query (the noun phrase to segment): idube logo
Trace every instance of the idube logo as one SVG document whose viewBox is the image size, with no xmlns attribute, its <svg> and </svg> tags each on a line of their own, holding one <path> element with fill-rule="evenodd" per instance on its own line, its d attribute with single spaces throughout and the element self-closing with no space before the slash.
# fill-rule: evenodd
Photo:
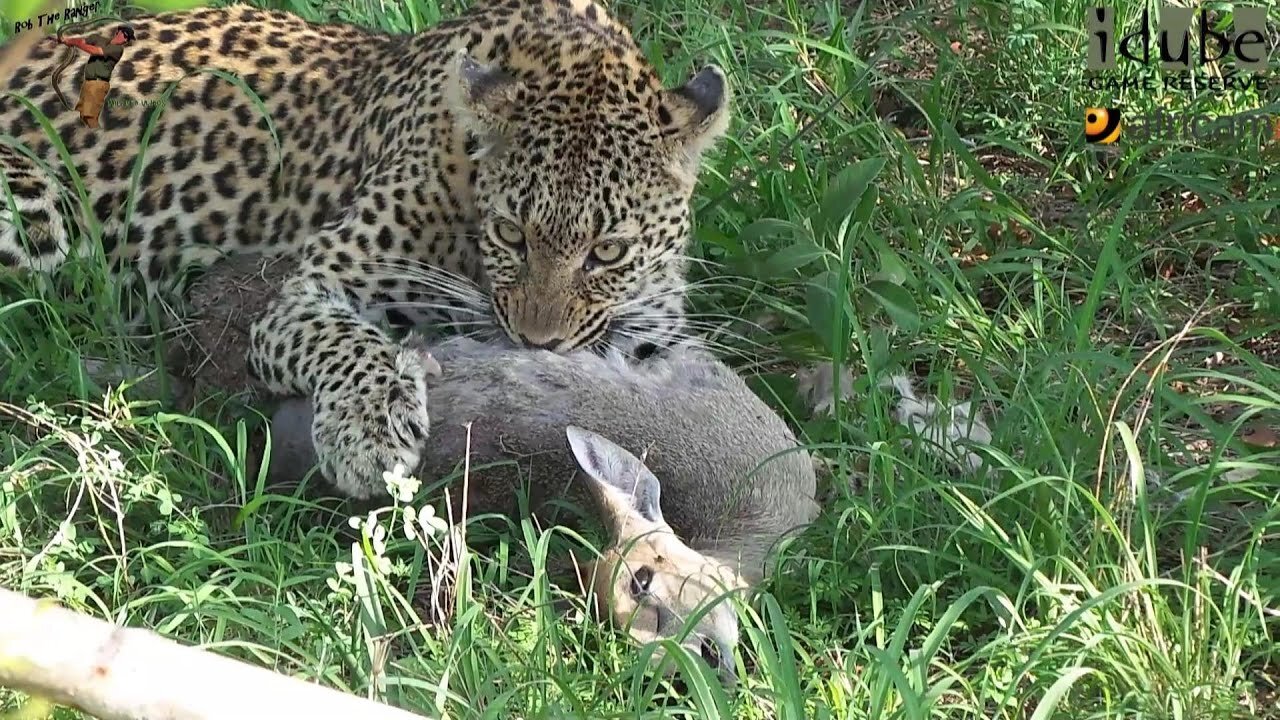
<svg viewBox="0 0 1280 720">
<path fill-rule="evenodd" d="M 1253 146 L 1265 147 L 1275 140 L 1280 140 L 1280 118 L 1254 112 L 1213 116 L 1196 113 L 1172 113 L 1159 109 L 1146 112 L 1131 112 L 1123 122 L 1120 108 L 1089 107 L 1084 111 L 1084 127 L 1086 141 L 1092 144 L 1107 145 L 1117 143 L 1121 136 L 1122 124 L 1126 140 L 1139 144 L 1155 141 L 1165 145 L 1172 143 L 1189 143 L 1223 148 Z"/>
<path fill-rule="evenodd" d="M 1104 108 L 1092 107 L 1085 110 L 1085 137 L 1088 142 L 1099 144 L 1112 144 L 1119 138 L 1121 130 L 1121 114 L 1119 108 Z"/>
<path fill-rule="evenodd" d="M 1213 90 L 1244 89 L 1261 84 L 1262 78 L 1256 74 L 1267 70 L 1272 43 L 1267 34 L 1266 7 L 1236 4 L 1232 10 L 1230 28 L 1215 28 L 1207 9 L 1159 5 L 1159 20 L 1153 24 L 1150 10 L 1145 8 L 1132 23 L 1117 28 L 1116 9 L 1109 7 L 1086 8 L 1087 70 L 1099 72 L 1120 70 L 1122 61 L 1147 66 L 1157 62 L 1164 77 L 1087 77 L 1086 82 L 1091 89 L 1190 89 L 1194 87 Z M 1210 63 L 1224 63 L 1224 75 L 1192 79 L 1190 71 Z M 1193 19 L 1198 19 L 1198 27 L 1193 37 Z"/>
</svg>

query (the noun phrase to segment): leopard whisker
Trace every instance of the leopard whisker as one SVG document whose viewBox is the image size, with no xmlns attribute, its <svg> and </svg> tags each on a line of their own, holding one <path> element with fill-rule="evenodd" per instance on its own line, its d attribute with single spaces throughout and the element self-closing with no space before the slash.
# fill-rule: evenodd
<svg viewBox="0 0 1280 720">
<path fill-rule="evenodd" d="M 451 327 L 473 327 L 496 328 L 497 324 L 490 320 L 463 320 L 461 321 L 454 321 L 447 323 Z"/>
<path fill-rule="evenodd" d="M 763 359 L 755 359 L 746 356 L 742 353 L 731 349 L 725 354 L 736 356 L 738 361 L 734 363 L 735 372 L 744 373 L 771 367 L 771 363 Z M 635 354 L 622 347 L 610 340 L 605 340 L 603 349 L 607 352 L 615 352 L 632 361 L 638 360 Z M 698 338 L 687 338 L 679 337 L 676 342 L 686 341 L 691 339 L 696 341 L 702 346 L 710 350 L 714 353 L 716 349 L 714 345 L 705 342 Z"/>
<path fill-rule="evenodd" d="M 678 341 L 693 340 L 721 354 L 747 359 L 754 359 L 751 355 L 739 348 L 712 339 L 678 331 L 666 335 L 652 331 L 623 326 L 613 330 L 617 335 L 629 339 L 657 344 L 667 344 L 672 337 Z"/>
<path fill-rule="evenodd" d="M 412 294 L 424 294 L 443 299 L 452 299 L 476 312 L 487 312 L 489 308 L 489 303 L 487 298 L 474 297 L 446 284 L 442 284 L 434 279 L 407 277 L 400 278 L 412 287 L 425 288 L 425 292 L 414 290 Z"/>
<path fill-rule="evenodd" d="M 487 301 L 489 294 L 474 285 L 466 283 L 444 273 L 432 273 L 416 269 L 397 268 L 397 272 L 393 274 L 387 273 L 378 276 L 414 281 L 434 287 L 449 291 L 459 296 L 473 299 L 477 301 Z"/>
<path fill-rule="evenodd" d="M 456 275 L 442 271 L 435 271 L 418 267 L 408 267 L 392 263 L 374 262 L 366 262 L 362 266 L 381 277 L 402 278 L 416 278 L 426 280 L 439 285 L 453 288 L 463 293 L 477 297 L 482 297 L 488 294 L 473 283 Z"/>
<path fill-rule="evenodd" d="M 613 332 L 623 337 L 629 337 L 633 340 L 641 340 L 651 342 L 666 343 L 671 337 L 678 341 L 693 341 L 715 343 L 727 348 L 731 347 L 710 338 L 706 338 L 697 333 L 687 331 L 685 327 L 665 328 L 659 330 L 651 325 L 639 324 L 641 325 L 620 323 L 613 326 Z"/>
<path fill-rule="evenodd" d="M 708 328 L 697 334 L 687 331 L 683 328 L 677 328 L 673 334 L 682 339 L 694 339 L 738 356 L 745 357 L 743 348 L 721 341 L 717 337 L 725 337 L 747 347 L 760 352 L 768 352 L 772 349 L 764 344 L 747 338 L 737 333 L 721 328 Z M 623 324 L 618 327 L 617 332 L 623 334 L 641 332 L 653 333 L 634 326 Z M 685 327 L 695 331 L 701 329 L 686 323 Z M 648 337 L 647 340 L 653 341 L 653 337 Z"/>
<path fill-rule="evenodd" d="M 361 263 L 366 268 L 373 270 L 393 270 L 395 274 L 374 273 L 375 276 L 399 278 L 409 280 L 417 280 L 434 288 L 453 290 L 460 298 L 464 297 L 488 303 L 488 294 L 470 279 L 456 273 L 415 261 L 366 260 Z"/>
<path fill-rule="evenodd" d="M 485 311 L 464 307 L 459 307 L 445 304 L 408 300 L 403 301 L 390 301 L 369 303 L 368 308 L 377 310 L 396 309 L 436 310 L 448 313 L 455 312 L 463 312 L 479 317 L 484 317 L 489 314 Z"/>
<path fill-rule="evenodd" d="M 645 294 L 619 303 L 618 307 L 622 308 L 629 307 L 669 297 L 686 295 L 689 291 L 720 288 L 729 289 L 737 289 L 741 286 L 713 278 L 684 284 L 674 288 L 670 288 L 657 292 Z"/>
<path fill-rule="evenodd" d="M 624 309 L 672 296 L 683 296 L 687 290 L 684 286 L 655 293 L 651 293 L 618 303 L 615 307 L 619 309 Z"/>
<path fill-rule="evenodd" d="M 700 268 L 715 273 L 705 279 L 729 279 L 741 282 L 747 282 L 761 284 L 765 282 L 759 278 L 746 275 L 736 274 L 730 274 L 723 272 L 723 268 L 727 266 L 723 263 L 716 261 L 686 256 L 677 256 L 682 260 L 689 262 Z"/>
<path fill-rule="evenodd" d="M 460 337 L 483 342 L 490 342 L 500 338 L 504 335 L 500 332 L 491 328 L 472 330 L 457 333 L 456 337 Z"/>
<path fill-rule="evenodd" d="M 478 287 L 472 278 L 432 263 L 416 258 L 404 256 L 391 256 L 377 259 L 369 259 L 362 261 L 367 264 L 394 267 L 411 271 L 425 272 L 434 275 L 441 275 L 453 278 L 462 284 L 474 287 Z"/>
<path fill-rule="evenodd" d="M 723 347 L 749 348 L 758 352 L 768 352 L 774 349 L 769 345 L 747 338 L 740 334 L 724 328 L 700 328 L 693 326 L 690 330 L 699 331 L 699 336 L 710 342 L 714 342 Z M 732 345 L 724 340 L 732 341 Z"/>
<path fill-rule="evenodd" d="M 698 316 L 686 316 L 680 321 L 685 327 L 705 333 L 730 336 L 743 342 L 764 346 L 749 338 L 742 331 L 729 329 L 736 323 L 741 322 L 767 335 L 770 331 L 756 323 L 746 320 L 725 316 L 725 320 L 718 321 L 702 318 Z M 618 316 L 623 322 L 646 324 L 653 324 L 670 322 L 670 317 L 657 314 L 625 313 Z"/>
<path fill-rule="evenodd" d="M 686 280 L 686 285 L 694 286 L 703 284 L 723 282 L 730 283 L 737 283 L 745 281 L 759 281 L 748 276 L 731 274 L 721 272 L 717 272 L 716 274 L 703 277 Z"/>
<path fill-rule="evenodd" d="M 717 261 L 704 258 L 700 258 L 685 254 L 677 254 L 674 257 L 680 260 L 691 262 L 702 266 L 706 266 L 716 268 L 722 267 L 723 263 Z"/>
<path fill-rule="evenodd" d="M 687 323 L 699 323 L 709 327 L 713 319 L 722 319 L 725 324 L 742 324 L 764 332 L 769 332 L 767 328 L 754 321 L 727 313 L 711 312 L 687 312 L 682 320 Z M 647 320 L 668 320 L 669 316 L 660 313 L 626 312 L 621 314 L 626 317 Z"/>
</svg>

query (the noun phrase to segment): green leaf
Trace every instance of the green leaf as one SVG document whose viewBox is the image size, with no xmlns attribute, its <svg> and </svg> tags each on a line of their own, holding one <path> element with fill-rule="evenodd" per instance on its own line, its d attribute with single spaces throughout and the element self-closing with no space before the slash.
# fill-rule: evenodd
<svg viewBox="0 0 1280 720">
<path fill-rule="evenodd" d="M 869 351 L 871 360 L 869 366 L 876 368 L 883 367 L 888 363 L 891 351 L 888 333 L 881 327 L 872 327 L 867 334 Z"/>
<path fill-rule="evenodd" d="M 841 171 L 831 182 L 823 196 L 816 228 L 828 233 L 838 230 L 844 219 L 855 213 L 869 215 L 869 211 L 862 203 L 872 182 L 883 168 L 885 160 L 882 156 L 859 161 Z"/>
<path fill-rule="evenodd" d="M 915 286 L 915 278 L 906 265 L 901 256 L 886 244 L 879 242 L 879 270 L 872 276 L 872 280 L 883 280 L 899 286 L 904 285 Z"/>
<path fill-rule="evenodd" d="M 1092 668 L 1084 667 L 1077 667 L 1069 670 L 1060 676 L 1044 695 L 1033 712 L 1030 720 L 1046 720 L 1053 717 L 1058 705 L 1075 683 L 1085 675 L 1096 673 Z"/>
<path fill-rule="evenodd" d="M 43 12 L 46 5 L 45 0 L 6 0 L 4 10 L 1 16 L 7 21 L 22 22 L 30 20 L 34 23 L 38 23 L 37 16 Z M 56 10 L 56 6 L 51 6 L 52 10 Z"/>
<path fill-rule="evenodd" d="M 694 236 L 698 246 L 713 246 L 727 250 L 738 251 L 740 247 L 738 240 L 729 236 L 714 225 L 707 223 L 699 223 L 694 229 Z"/>
<path fill-rule="evenodd" d="M 814 278 L 806 287 L 806 315 L 812 330 L 822 339 L 826 349 L 833 354 L 847 342 L 848 333 L 845 310 L 848 303 L 840 295 L 840 278 L 835 271 L 824 271 Z"/>
<path fill-rule="evenodd" d="M 869 185 L 863 194 L 853 214 L 853 220 L 858 223 L 865 224 L 869 221 L 878 203 L 878 188 L 874 185 Z"/>
<path fill-rule="evenodd" d="M 80 353 L 73 349 L 68 352 L 66 360 L 67 364 L 66 370 L 69 378 L 73 384 L 77 398 L 82 401 L 87 401 L 90 397 L 91 393 L 98 389 L 96 382 L 88 375 L 83 357 Z"/>
<path fill-rule="evenodd" d="M 864 289 L 874 298 L 890 317 L 897 326 L 908 332 L 913 332 L 919 328 L 920 322 L 918 308 L 910 292 L 901 286 L 882 280 L 876 280 L 869 282 Z"/>
<path fill-rule="evenodd" d="M 750 250 L 761 245 L 768 246 L 777 244 L 769 241 L 781 238 L 793 241 L 811 240 L 810 236 L 803 227 L 795 223 L 785 220 L 773 218 L 762 218 L 747 225 L 737 236 L 738 242 L 744 250 Z"/>
<path fill-rule="evenodd" d="M 827 250 L 810 241 L 801 241 L 780 249 L 767 258 L 761 265 L 760 270 L 762 279 L 779 277 L 806 266 L 815 260 L 829 254 Z"/>
<path fill-rule="evenodd" d="M 1258 242 L 1258 238 L 1259 234 L 1250 221 L 1245 218 L 1241 218 L 1241 220 L 1233 224 L 1234 230 L 1234 236 L 1237 243 L 1249 253 L 1260 254 L 1262 249 Z"/>
</svg>

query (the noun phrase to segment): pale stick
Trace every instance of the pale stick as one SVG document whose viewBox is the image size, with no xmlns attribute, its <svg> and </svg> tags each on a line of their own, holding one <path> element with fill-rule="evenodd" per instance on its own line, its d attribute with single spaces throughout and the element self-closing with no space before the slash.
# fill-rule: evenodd
<svg viewBox="0 0 1280 720">
<path fill-rule="evenodd" d="M 36 600 L 0 587 L 0 686 L 18 690 L 89 714 L 101 720 L 240 720 L 293 717 L 341 720 L 425 720 L 425 717 L 309 682 L 281 675 L 228 657 L 174 642 L 146 629 L 122 627 L 60 607 L 51 600 Z"/>
</svg>

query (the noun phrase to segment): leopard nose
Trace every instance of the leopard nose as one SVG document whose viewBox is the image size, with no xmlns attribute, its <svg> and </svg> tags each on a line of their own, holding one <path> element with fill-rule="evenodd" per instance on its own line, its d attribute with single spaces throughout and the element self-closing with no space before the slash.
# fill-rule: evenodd
<svg viewBox="0 0 1280 720">
<path fill-rule="evenodd" d="M 523 345 L 529 348 L 539 349 L 553 351 L 555 347 L 561 344 L 563 338 L 555 336 L 535 340 L 522 333 L 519 336 Z"/>
</svg>

